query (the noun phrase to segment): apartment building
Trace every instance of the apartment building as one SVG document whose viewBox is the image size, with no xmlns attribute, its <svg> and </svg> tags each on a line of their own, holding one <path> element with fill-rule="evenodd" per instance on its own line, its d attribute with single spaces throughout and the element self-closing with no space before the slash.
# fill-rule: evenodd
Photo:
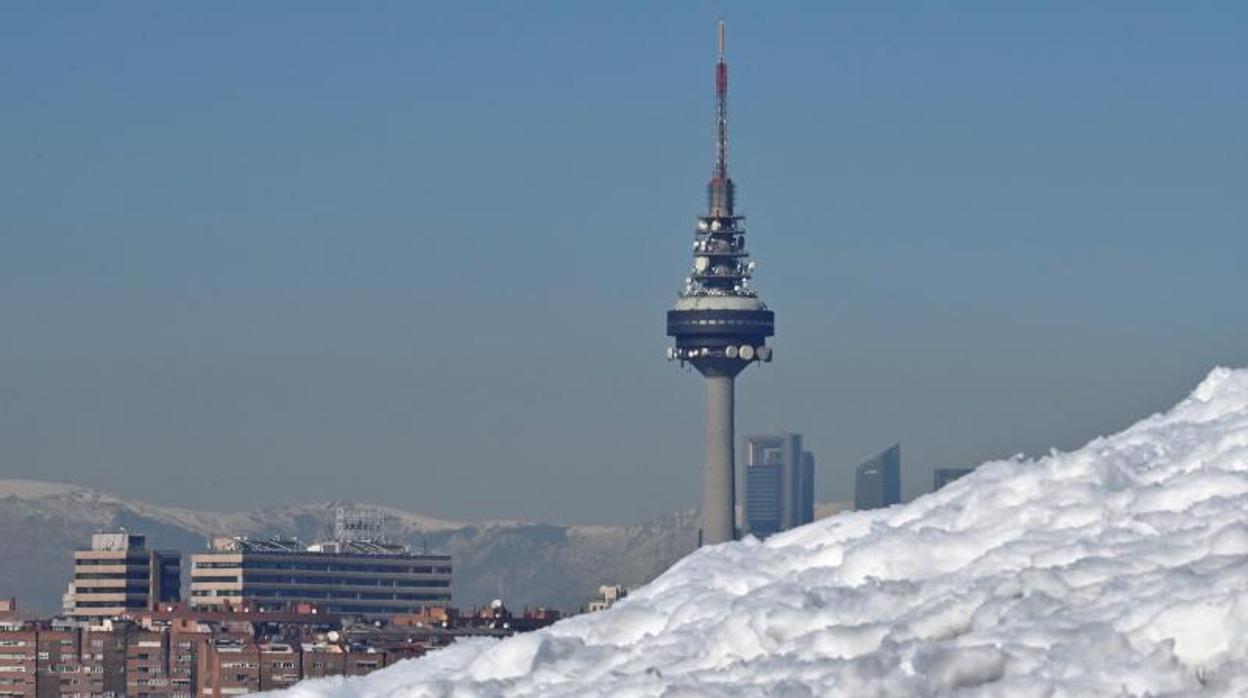
<svg viewBox="0 0 1248 698">
<path fill-rule="evenodd" d="M 9 698 L 23 697 L 36 698 L 36 680 L 37 634 L 33 631 L 20 630 L 0 633 L 0 697 Z"/>
</svg>

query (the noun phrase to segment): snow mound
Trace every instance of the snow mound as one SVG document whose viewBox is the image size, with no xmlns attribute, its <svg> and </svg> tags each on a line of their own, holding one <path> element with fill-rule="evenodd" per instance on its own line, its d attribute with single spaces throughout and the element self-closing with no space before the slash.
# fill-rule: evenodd
<svg viewBox="0 0 1248 698">
<path fill-rule="evenodd" d="M 282 694 L 301 697 L 686 696 L 940 696 L 1243 695 L 1248 685 L 1248 372 L 1218 368 L 1178 406 L 1076 451 L 1035 459 L 991 462 L 935 493 L 887 510 L 847 513 L 759 542 L 752 539 L 699 550 L 608 611 L 573 618 L 540 631 L 502 641 L 474 640 L 360 678 L 307 681 Z"/>
</svg>

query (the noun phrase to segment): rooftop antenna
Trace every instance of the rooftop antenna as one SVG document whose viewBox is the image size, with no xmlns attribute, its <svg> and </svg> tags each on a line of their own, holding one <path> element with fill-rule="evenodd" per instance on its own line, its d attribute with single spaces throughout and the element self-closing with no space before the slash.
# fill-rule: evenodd
<svg viewBox="0 0 1248 698">
<path fill-rule="evenodd" d="M 335 511 L 334 539 L 340 543 L 361 542 L 385 542 L 385 521 L 384 512 L 378 509 L 354 509 L 344 506 L 338 506 Z"/>
<path fill-rule="evenodd" d="M 732 216 L 734 212 L 734 186 L 728 174 L 728 114 L 727 109 L 728 73 L 725 52 L 725 20 L 719 19 L 717 27 L 717 43 L 718 47 L 716 69 L 716 157 L 714 171 L 708 186 L 708 195 L 710 215 Z"/>
</svg>

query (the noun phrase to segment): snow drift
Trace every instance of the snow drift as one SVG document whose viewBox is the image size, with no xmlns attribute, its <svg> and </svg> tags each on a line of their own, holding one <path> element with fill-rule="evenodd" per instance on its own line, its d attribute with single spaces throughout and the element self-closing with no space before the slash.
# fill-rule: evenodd
<svg viewBox="0 0 1248 698">
<path fill-rule="evenodd" d="M 474 640 L 361 678 L 308 681 L 283 693 L 287 696 L 576 696 L 915 696 L 1238 695 L 1248 690 L 1248 370 L 1216 369 L 1178 406 L 1071 453 L 988 463 L 938 492 L 890 509 L 839 515 L 761 542 L 750 540 L 699 550 L 609 611 L 572 618 L 544 630 L 502 641 Z"/>
</svg>

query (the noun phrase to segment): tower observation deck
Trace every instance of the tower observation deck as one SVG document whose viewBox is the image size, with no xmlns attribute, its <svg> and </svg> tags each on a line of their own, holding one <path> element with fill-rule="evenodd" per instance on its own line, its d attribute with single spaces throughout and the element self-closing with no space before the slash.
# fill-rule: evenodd
<svg viewBox="0 0 1248 698">
<path fill-rule="evenodd" d="M 709 545 L 735 539 L 734 444 L 734 377 L 753 362 L 769 362 L 773 354 L 765 339 L 774 334 L 774 313 L 764 304 L 749 283 L 756 265 L 746 250 L 744 217 L 735 212 L 735 186 L 728 172 L 727 90 L 728 74 L 725 56 L 724 22 L 718 22 L 718 59 L 715 69 L 716 111 L 716 150 L 713 171 L 708 185 L 707 212 L 696 219 L 693 246 L 693 266 L 675 305 L 667 314 L 667 335 L 675 339 L 675 345 L 667 349 L 667 359 L 690 364 L 706 378 L 707 388 L 705 487 L 702 511 L 702 542 Z"/>
</svg>

